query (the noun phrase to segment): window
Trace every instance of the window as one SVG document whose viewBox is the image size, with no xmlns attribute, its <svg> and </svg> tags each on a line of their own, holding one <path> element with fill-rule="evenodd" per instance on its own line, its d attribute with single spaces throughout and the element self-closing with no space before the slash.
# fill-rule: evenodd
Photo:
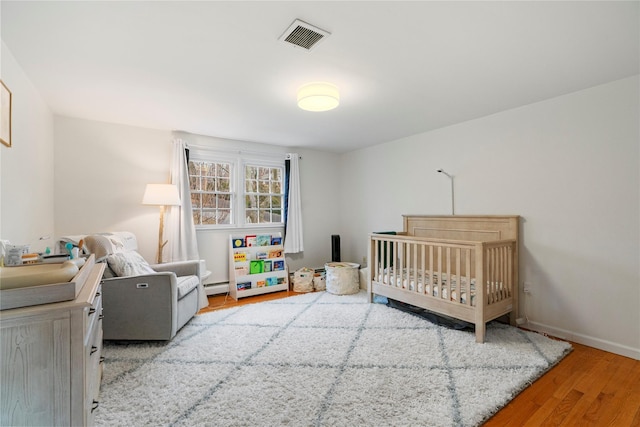
<svg viewBox="0 0 640 427">
<path fill-rule="evenodd" d="M 233 196 L 231 184 L 231 177 L 232 167 L 231 163 L 198 161 L 189 161 L 189 174 L 193 219 L 195 225 L 232 224 L 233 212 Z"/>
<path fill-rule="evenodd" d="M 239 155 L 235 158 L 231 156 L 216 156 L 215 153 L 196 151 L 189 162 L 189 173 L 193 220 L 196 227 L 213 226 L 243 226 L 283 224 L 284 177 L 284 162 L 272 162 L 254 159 L 244 159 Z"/>
<path fill-rule="evenodd" d="M 279 223 L 283 222 L 282 214 L 283 196 L 283 172 L 281 167 L 266 167 L 250 165 L 245 165 L 245 205 L 246 223 Z"/>
</svg>

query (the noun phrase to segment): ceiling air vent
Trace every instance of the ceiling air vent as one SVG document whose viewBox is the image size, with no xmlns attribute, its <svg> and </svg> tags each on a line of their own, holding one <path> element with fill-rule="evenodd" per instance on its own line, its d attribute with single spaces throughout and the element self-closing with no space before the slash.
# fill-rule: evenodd
<svg viewBox="0 0 640 427">
<path fill-rule="evenodd" d="M 300 47 L 306 50 L 310 50 L 326 37 L 330 35 L 330 33 L 300 20 L 295 20 L 287 30 L 282 35 L 279 40 L 296 47 Z"/>
</svg>

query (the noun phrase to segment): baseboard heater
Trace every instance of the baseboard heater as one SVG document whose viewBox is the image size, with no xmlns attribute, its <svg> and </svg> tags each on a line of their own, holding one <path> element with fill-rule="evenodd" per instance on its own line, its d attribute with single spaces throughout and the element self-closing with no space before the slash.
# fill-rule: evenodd
<svg viewBox="0 0 640 427">
<path fill-rule="evenodd" d="M 228 282 L 219 282 L 221 283 L 217 283 L 205 284 L 204 286 L 205 292 L 207 296 L 212 295 L 222 294 L 226 294 L 229 290 L 229 286 Z"/>
</svg>

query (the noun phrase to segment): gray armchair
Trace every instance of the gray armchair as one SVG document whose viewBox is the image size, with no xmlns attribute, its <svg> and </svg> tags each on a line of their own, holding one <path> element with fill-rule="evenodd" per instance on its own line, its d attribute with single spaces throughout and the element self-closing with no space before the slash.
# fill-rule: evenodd
<svg viewBox="0 0 640 427">
<path fill-rule="evenodd" d="M 105 261 L 107 265 L 102 286 L 103 304 L 103 340 L 171 340 L 175 335 L 199 310 L 200 293 L 204 292 L 201 283 L 201 264 L 199 260 L 149 265 L 137 252 L 137 242 L 134 234 L 126 232 L 89 235 L 84 238 L 87 251 L 95 254 L 97 261 Z"/>
</svg>

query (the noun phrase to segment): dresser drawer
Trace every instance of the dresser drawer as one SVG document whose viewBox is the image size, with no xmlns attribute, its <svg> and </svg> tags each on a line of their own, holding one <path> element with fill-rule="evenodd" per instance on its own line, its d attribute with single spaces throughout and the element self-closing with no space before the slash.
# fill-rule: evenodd
<svg viewBox="0 0 640 427">
<path fill-rule="evenodd" d="M 102 324 L 102 305 L 101 284 L 97 289 L 94 299 L 91 306 L 85 310 L 84 326 L 85 324 L 84 349 L 85 370 L 84 405 L 85 419 L 87 425 L 93 425 L 94 415 L 95 411 L 99 405 L 98 401 L 99 391 L 102 374 L 102 341 L 103 337 Z"/>
<path fill-rule="evenodd" d="M 99 286 L 97 290 L 91 306 L 85 309 L 84 328 L 85 333 L 84 338 L 84 345 L 87 346 L 95 337 L 96 330 L 102 327 L 100 321 L 102 317 L 102 299 L 101 286 Z"/>
<path fill-rule="evenodd" d="M 103 336 L 101 328 L 98 328 L 95 338 L 87 348 L 85 353 L 86 359 L 86 370 L 85 406 L 87 425 L 93 425 L 93 415 L 99 404 L 99 392 L 102 373 L 102 340 Z"/>
</svg>

